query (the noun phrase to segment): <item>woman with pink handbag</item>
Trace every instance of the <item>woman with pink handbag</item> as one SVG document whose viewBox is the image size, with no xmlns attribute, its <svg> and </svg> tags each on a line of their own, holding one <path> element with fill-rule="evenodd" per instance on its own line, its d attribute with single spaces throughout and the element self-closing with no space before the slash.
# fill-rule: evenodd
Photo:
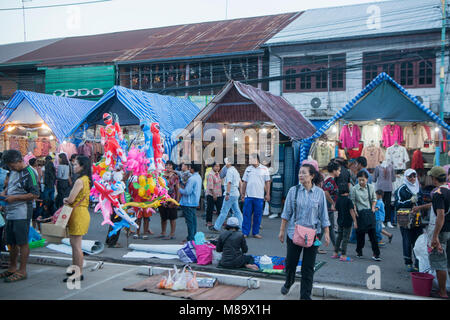
<svg viewBox="0 0 450 320">
<path fill-rule="evenodd" d="M 299 185 L 293 187 L 289 190 L 281 217 L 282 219 L 279 236 L 280 243 L 283 243 L 286 236 L 287 249 L 286 264 L 286 279 L 285 283 L 281 289 L 281 294 L 286 295 L 295 281 L 295 274 L 301 253 L 303 252 L 301 271 L 301 278 L 300 299 L 305 300 L 311 300 L 311 295 L 313 283 L 314 269 L 318 246 L 320 246 L 320 241 L 318 240 L 317 233 L 323 233 L 326 247 L 330 242 L 329 228 L 330 224 L 328 216 L 326 197 L 324 191 L 319 187 L 322 177 L 318 171 L 311 164 L 305 164 L 301 166 L 299 173 Z"/>
</svg>

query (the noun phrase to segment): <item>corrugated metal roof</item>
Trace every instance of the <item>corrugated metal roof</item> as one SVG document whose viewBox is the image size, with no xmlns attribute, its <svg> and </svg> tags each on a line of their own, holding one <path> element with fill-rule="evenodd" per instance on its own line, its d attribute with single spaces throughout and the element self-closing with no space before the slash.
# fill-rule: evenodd
<svg viewBox="0 0 450 320">
<path fill-rule="evenodd" d="M 56 39 L 44 40 L 24 42 L 0 45 L 0 64 L 5 62 L 13 59 L 49 45 L 61 40 L 61 38 Z"/>
<path fill-rule="evenodd" d="M 195 119 L 191 122 L 187 128 L 188 131 L 192 129 L 195 122 L 200 121 L 200 122 L 207 121 L 220 109 L 220 111 L 227 110 L 221 107 L 227 105 L 227 101 L 231 100 L 226 98 L 230 95 L 234 95 L 233 90 L 235 88 L 243 99 L 242 103 L 252 102 L 270 119 L 284 135 L 295 140 L 304 139 L 311 136 L 316 130 L 312 123 L 293 107 L 287 100 L 282 97 L 274 95 L 266 91 L 235 81 L 230 81 L 214 98 L 206 107 L 202 109 Z M 250 121 L 254 121 L 252 115 L 248 115 L 248 118 L 241 118 L 240 120 L 245 122 Z"/>
<path fill-rule="evenodd" d="M 68 98 L 38 93 L 27 91 L 17 90 L 0 113 L 0 131 L 4 129 L 4 124 L 25 98 L 33 108 L 50 128 L 58 140 L 61 143 L 72 129 L 93 106 L 96 102 L 78 99 Z"/>
<path fill-rule="evenodd" d="M 433 29 L 441 29 L 442 23 L 441 0 L 396 0 L 347 6 L 324 8 L 308 10 L 266 42 L 266 45 L 276 45 L 342 39 L 360 36 L 375 36 L 387 34 L 421 31 Z"/>
<path fill-rule="evenodd" d="M 90 63 L 109 63 L 115 61 L 129 61 L 152 60 L 181 57 L 187 57 L 250 51 L 256 50 L 273 35 L 284 27 L 301 13 L 287 13 L 275 15 L 210 22 L 165 27 L 79 37 L 66 38 L 33 52 L 11 60 L 8 62 L 40 61 L 40 65 L 74 65 Z"/>
<path fill-rule="evenodd" d="M 269 117 L 283 134 L 295 140 L 299 140 L 311 135 L 311 132 L 316 132 L 315 128 L 309 120 L 307 119 L 299 112 L 285 99 L 283 97 L 274 95 L 266 91 L 261 90 L 250 85 L 248 85 L 235 81 L 235 86 L 242 95 L 248 99 L 252 100 L 263 112 L 269 116 Z"/>
</svg>

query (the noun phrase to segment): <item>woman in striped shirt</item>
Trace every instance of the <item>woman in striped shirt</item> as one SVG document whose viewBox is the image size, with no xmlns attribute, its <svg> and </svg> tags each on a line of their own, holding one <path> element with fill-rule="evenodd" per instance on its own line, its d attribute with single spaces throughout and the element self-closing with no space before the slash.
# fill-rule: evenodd
<svg viewBox="0 0 450 320">
<path fill-rule="evenodd" d="M 287 195 L 282 215 L 282 221 L 280 229 L 279 239 L 282 244 L 286 236 L 287 249 L 286 264 L 286 280 L 281 290 L 282 295 L 288 294 L 290 288 L 294 283 L 296 270 L 301 253 L 303 253 L 301 273 L 302 279 L 300 293 L 300 299 L 310 300 L 311 298 L 315 262 L 319 243 L 315 243 L 310 247 L 302 247 L 294 244 L 292 240 L 294 236 L 295 228 L 296 224 L 309 228 L 314 228 L 317 234 L 323 233 L 326 246 L 330 243 L 329 227 L 330 225 L 325 194 L 323 190 L 319 188 L 322 178 L 321 174 L 310 164 L 305 164 L 300 168 L 299 177 L 300 184 L 291 188 Z"/>
</svg>

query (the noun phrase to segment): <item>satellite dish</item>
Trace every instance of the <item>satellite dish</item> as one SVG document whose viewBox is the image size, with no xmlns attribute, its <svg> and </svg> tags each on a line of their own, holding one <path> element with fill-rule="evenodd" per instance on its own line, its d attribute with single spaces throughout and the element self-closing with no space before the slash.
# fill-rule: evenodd
<svg viewBox="0 0 450 320">
<path fill-rule="evenodd" d="M 319 108 L 321 105 L 321 101 L 320 99 L 316 97 L 317 98 L 313 98 L 310 103 L 312 104 L 310 105 L 314 108 Z"/>
</svg>

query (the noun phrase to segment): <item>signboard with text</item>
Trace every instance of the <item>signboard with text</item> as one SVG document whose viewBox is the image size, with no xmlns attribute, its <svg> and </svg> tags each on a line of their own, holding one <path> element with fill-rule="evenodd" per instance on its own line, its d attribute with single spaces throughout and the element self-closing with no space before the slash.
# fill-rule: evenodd
<svg viewBox="0 0 450 320">
<path fill-rule="evenodd" d="M 93 100 L 97 100 L 103 96 L 106 92 L 114 86 L 115 74 L 114 66 L 91 66 L 87 67 L 62 68 L 46 69 L 45 83 L 46 85 L 46 93 L 58 96 L 73 98 L 77 98 Z"/>
</svg>

